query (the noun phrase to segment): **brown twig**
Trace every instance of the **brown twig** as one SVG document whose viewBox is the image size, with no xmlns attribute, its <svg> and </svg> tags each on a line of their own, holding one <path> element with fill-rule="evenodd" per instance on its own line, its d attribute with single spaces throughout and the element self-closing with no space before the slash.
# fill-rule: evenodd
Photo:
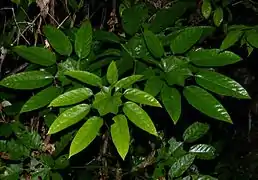
<svg viewBox="0 0 258 180">
<path fill-rule="evenodd" d="M 108 131 L 107 131 L 102 135 L 103 145 L 101 151 L 101 156 L 100 156 L 102 164 L 102 166 L 100 174 L 101 179 L 99 180 L 107 180 L 108 178 L 108 165 L 106 157 L 108 145 Z"/>
</svg>

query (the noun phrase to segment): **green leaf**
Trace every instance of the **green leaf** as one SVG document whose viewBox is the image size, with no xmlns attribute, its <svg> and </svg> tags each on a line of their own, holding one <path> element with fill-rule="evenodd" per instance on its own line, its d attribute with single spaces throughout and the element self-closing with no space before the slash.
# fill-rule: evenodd
<svg viewBox="0 0 258 180">
<path fill-rule="evenodd" d="M 0 178 L 3 180 L 15 180 L 19 179 L 20 175 L 20 174 L 22 171 L 22 164 L 10 164 L 3 173 L 0 174 Z"/>
<path fill-rule="evenodd" d="M 188 55 L 192 63 L 198 66 L 211 67 L 211 66 L 215 67 L 229 65 L 229 64 L 233 64 L 240 61 L 241 59 L 239 56 L 232 52 L 228 51 L 222 51 L 218 49 L 198 49 L 194 51 L 191 51 Z"/>
<path fill-rule="evenodd" d="M 131 75 L 133 76 L 129 76 L 122 79 L 117 82 L 114 86 L 115 87 L 121 89 L 119 88 L 123 88 L 125 89 L 129 87 L 133 84 L 140 80 L 143 76 L 144 75 Z"/>
<path fill-rule="evenodd" d="M 195 44 L 198 42 L 201 37 L 203 32 L 202 28 L 196 27 L 188 27 L 190 28 L 186 28 L 179 33 L 174 39 L 173 38 L 170 45 L 171 51 L 175 54 L 180 54 L 184 53 L 188 50 Z"/>
<path fill-rule="evenodd" d="M 121 98 L 122 94 L 118 92 L 115 92 L 113 96 L 112 96 L 110 92 L 106 92 L 102 91 L 95 95 L 95 98 L 93 103 L 93 107 L 97 109 L 100 115 L 101 116 L 105 115 L 109 113 L 117 114 L 118 113 L 118 109 L 119 107 L 122 103 Z"/>
<path fill-rule="evenodd" d="M 156 96 L 159 94 L 163 86 L 164 82 L 164 81 L 161 80 L 159 76 L 154 76 L 150 78 L 149 78 L 145 84 L 144 91 L 150 94 L 155 97 Z"/>
<path fill-rule="evenodd" d="M 94 36 L 96 40 L 100 41 L 109 42 L 120 43 L 120 38 L 115 34 L 111 32 L 101 30 L 97 30 L 95 31 L 94 32 Z"/>
<path fill-rule="evenodd" d="M 65 75 L 69 76 L 82 82 L 93 86 L 101 86 L 102 84 L 102 79 L 98 76 L 92 73 L 85 71 L 69 71 L 64 73 L 66 74 Z"/>
<path fill-rule="evenodd" d="M 185 86 L 183 93 L 189 104 L 190 104 L 195 108 L 201 112 L 213 118 L 227 122 L 232 123 L 230 116 L 223 106 L 220 103 L 217 99 L 216 99 L 209 93 L 205 90 L 196 86 L 187 86 L 186 88 Z"/>
<path fill-rule="evenodd" d="M 141 25 L 146 19 L 148 16 L 148 10 L 145 6 L 144 4 L 138 4 L 140 5 L 136 5 L 130 8 L 128 8 L 123 11 L 122 20 L 122 24 L 123 28 L 127 34 L 132 35 L 134 35 L 139 29 Z"/>
<path fill-rule="evenodd" d="M 77 89 L 76 89 L 66 92 L 63 94 L 59 96 L 52 101 L 49 106 L 57 107 L 60 106 L 65 106 L 75 104 L 83 101 L 87 99 L 93 95 L 93 93 L 91 89 L 87 88 L 79 88 Z"/>
<path fill-rule="evenodd" d="M 20 133 L 16 133 L 17 139 L 18 137 L 18 142 L 22 144 L 28 148 L 29 149 L 39 150 L 43 142 L 41 141 L 41 137 L 37 132 L 33 131 L 29 132 L 30 131 L 23 131 Z"/>
<path fill-rule="evenodd" d="M 164 72 L 169 72 L 173 70 L 176 70 L 188 67 L 188 63 L 189 61 L 183 58 L 180 58 L 176 56 L 169 56 L 161 60 L 160 66 L 161 66 Z"/>
<path fill-rule="evenodd" d="M 107 73 L 107 79 L 109 83 L 109 84 L 113 84 L 117 82 L 118 80 L 118 71 L 116 65 L 117 64 L 113 61 L 112 61 L 108 68 Z"/>
<path fill-rule="evenodd" d="M 93 116 L 84 123 L 84 124 L 79 130 L 75 136 L 71 144 L 70 149 L 69 158 L 74 155 L 78 153 L 84 149 L 95 139 L 98 134 L 99 131 L 103 124 L 103 119 L 99 117 Z"/>
<path fill-rule="evenodd" d="M 208 90 L 221 95 L 225 96 L 229 96 L 241 99 L 250 99 L 250 96 L 249 96 L 247 91 L 238 83 L 232 79 L 219 73 L 210 71 L 199 71 L 201 72 L 197 73 L 195 77 L 196 83 Z"/>
<path fill-rule="evenodd" d="M 147 47 L 151 53 L 155 58 L 161 58 L 164 54 L 164 50 L 162 45 L 158 38 L 154 33 L 146 29 L 144 31 L 144 37 L 146 44 Z"/>
<path fill-rule="evenodd" d="M 169 86 L 170 84 L 170 86 L 175 85 L 183 86 L 185 85 L 185 81 L 188 77 L 192 76 L 192 73 L 190 69 L 188 68 L 180 68 L 173 70 L 165 74 L 165 78 Z"/>
<path fill-rule="evenodd" d="M 181 115 L 181 95 L 177 89 L 175 88 L 171 88 L 165 85 L 161 92 L 161 96 L 162 102 L 166 110 L 173 121 L 175 125 L 177 123 Z"/>
<path fill-rule="evenodd" d="M 78 30 L 76 34 L 75 41 L 75 51 L 78 57 L 81 59 L 85 58 L 90 54 L 92 42 L 92 27 L 90 21 L 85 21 Z"/>
<path fill-rule="evenodd" d="M 205 19 L 208 19 L 211 14 L 212 8 L 210 0 L 203 0 L 202 7 L 201 5 L 201 10 L 202 14 Z"/>
<path fill-rule="evenodd" d="M 86 104 L 81 104 L 77 105 L 64 111 L 64 112 L 60 114 L 50 127 L 48 133 L 49 134 L 53 134 L 58 132 L 78 122 L 84 118 L 89 112 L 90 110 L 90 106 Z"/>
<path fill-rule="evenodd" d="M 126 102 L 123 107 L 123 111 L 130 121 L 134 123 L 135 125 L 143 130 L 148 132 L 149 133 L 153 135 L 158 136 L 156 129 L 151 119 L 148 115 L 141 107 L 136 104 L 132 102 Z"/>
<path fill-rule="evenodd" d="M 197 158 L 206 160 L 210 160 L 215 158 L 216 149 L 213 146 L 205 144 L 196 144 L 198 145 L 194 145 L 191 147 L 190 148 L 189 152 L 195 155 L 196 155 Z"/>
<path fill-rule="evenodd" d="M 56 57 L 54 53 L 53 53 L 49 50 L 44 48 L 38 47 L 31 47 L 21 46 L 17 46 L 13 48 L 13 51 L 17 53 L 18 55 L 27 60 L 33 63 L 38 64 L 44 66 L 50 66 L 56 63 Z"/>
<path fill-rule="evenodd" d="M 223 21 L 224 16 L 223 13 L 223 9 L 220 7 L 219 7 L 215 9 L 213 17 L 213 21 L 216 26 L 219 27 Z"/>
<path fill-rule="evenodd" d="M 246 39 L 250 45 L 256 48 L 258 48 L 258 31 L 256 30 L 249 30 L 251 31 L 247 31 L 246 34 Z"/>
<path fill-rule="evenodd" d="M 61 88 L 58 88 L 56 87 L 51 86 L 41 91 L 35 95 L 30 98 L 23 106 L 21 110 L 21 113 L 26 112 L 32 111 L 43 107 L 48 105 L 51 101 L 59 95 L 61 94 Z"/>
<path fill-rule="evenodd" d="M 193 143 L 194 142 L 199 139 L 206 134 L 209 130 L 209 125 L 204 123 L 196 122 L 195 122 L 186 129 L 183 134 L 183 138 L 185 142 Z"/>
<path fill-rule="evenodd" d="M 42 87 L 43 87 L 49 84 L 53 81 L 54 77 L 50 74 L 48 72 L 42 71 L 29 71 L 27 72 L 22 72 L 17 74 L 11 75 L 5 78 L 1 81 L 0 80 L 0 85 L 8 88 L 26 90 L 36 89 Z"/>
<path fill-rule="evenodd" d="M 127 154 L 129 149 L 130 139 L 129 128 L 128 126 L 126 117 L 123 115 L 118 115 L 114 117 L 113 116 L 114 124 L 111 125 L 111 134 L 112 140 L 119 154 L 123 160 L 124 160 Z"/>
<path fill-rule="evenodd" d="M 242 36 L 244 33 L 243 31 L 239 30 L 233 30 L 235 31 L 230 31 L 225 38 L 222 43 L 220 47 L 220 49 L 223 49 L 224 50 L 229 48 L 235 44 L 235 43 L 239 41 L 239 40 Z"/>
<path fill-rule="evenodd" d="M 171 178 L 175 178 L 180 176 L 184 174 L 184 173 L 192 164 L 195 158 L 195 155 L 189 154 L 187 154 L 183 156 L 178 159 L 171 167 L 169 171 L 169 174 Z"/>
<path fill-rule="evenodd" d="M 68 154 L 66 154 L 59 156 L 55 161 L 55 163 L 54 168 L 57 169 L 64 169 L 68 167 L 69 165 L 69 161 L 68 156 L 69 158 Z"/>
<path fill-rule="evenodd" d="M 55 50 L 57 52 L 62 55 L 66 55 L 69 56 L 72 52 L 72 45 L 70 41 L 66 35 L 60 30 L 50 25 L 46 25 L 45 27 L 44 25 L 43 31 L 48 40 L 50 44 Z"/>
<path fill-rule="evenodd" d="M 160 103 L 151 95 L 145 92 L 138 89 L 132 88 L 128 88 L 130 89 L 127 89 L 124 93 L 125 98 L 131 101 L 142 104 L 156 107 L 161 107 Z"/>
</svg>

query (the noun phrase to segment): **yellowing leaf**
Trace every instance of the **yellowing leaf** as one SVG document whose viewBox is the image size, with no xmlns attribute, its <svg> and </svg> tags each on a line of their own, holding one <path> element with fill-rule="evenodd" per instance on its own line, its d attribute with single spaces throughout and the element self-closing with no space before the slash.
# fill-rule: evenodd
<svg viewBox="0 0 258 180">
<path fill-rule="evenodd" d="M 160 103 L 151 95 L 143 91 L 136 89 L 132 88 L 128 88 L 130 89 L 127 89 L 124 93 L 125 98 L 131 101 L 136 102 L 138 103 L 147 105 L 157 107 L 161 107 Z"/>
<path fill-rule="evenodd" d="M 53 134 L 58 132 L 74 124 L 75 124 L 81 120 L 88 114 L 90 110 L 90 106 L 86 104 L 80 104 L 66 110 L 57 117 L 57 118 L 52 124 L 49 129 L 48 134 Z"/>
<path fill-rule="evenodd" d="M 123 111 L 126 116 L 127 116 L 129 120 L 135 124 L 136 126 L 147 132 L 156 136 L 158 136 L 156 129 L 152 121 L 148 115 L 141 107 L 136 104 L 132 102 L 126 102 L 123 107 Z"/>
<path fill-rule="evenodd" d="M 69 158 L 74 155 L 78 153 L 84 149 L 95 139 L 98 134 L 99 131 L 103 124 L 103 119 L 99 117 L 94 117 L 96 116 L 89 118 L 79 130 L 75 136 L 71 144 L 70 149 Z"/>
<path fill-rule="evenodd" d="M 52 101 L 49 106 L 57 107 L 58 106 L 65 106 L 75 104 L 83 101 L 87 99 L 94 94 L 93 93 L 89 88 L 79 88 L 77 89 L 76 89 L 66 92 L 63 94 L 59 96 Z"/>
<path fill-rule="evenodd" d="M 117 150 L 119 154 L 122 158 L 124 160 L 127 154 L 129 149 L 130 139 L 129 128 L 128 126 L 126 117 L 123 115 L 118 115 L 113 118 L 114 122 L 111 127 L 111 135 L 113 143 L 114 143 Z"/>
</svg>

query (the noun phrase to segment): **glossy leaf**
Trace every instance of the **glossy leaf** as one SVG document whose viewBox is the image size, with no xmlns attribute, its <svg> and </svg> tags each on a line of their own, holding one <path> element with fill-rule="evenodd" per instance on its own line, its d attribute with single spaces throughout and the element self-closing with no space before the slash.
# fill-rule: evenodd
<svg viewBox="0 0 258 180">
<path fill-rule="evenodd" d="M 164 50 L 162 45 L 158 38 L 154 33 L 146 29 L 144 31 L 144 37 L 146 44 L 147 47 L 151 53 L 155 58 L 161 58 L 164 54 Z"/>
<path fill-rule="evenodd" d="M 126 102 L 123 107 L 123 111 L 126 116 L 127 116 L 129 120 L 135 124 L 136 126 L 147 132 L 156 136 L 158 136 L 156 129 L 152 121 L 148 115 L 141 107 L 136 104 L 132 102 Z"/>
<path fill-rule="evenodd" d="M 184 173 L 192 164 L 195 158 L 195 155 L 189 154 L 187 154 L 181 157 L 173 164 L 172 165 L 169 171 L 169 174 L 171 178 L 175 178 L 180 176 L 184 174 Z"/>
<path fill-rule="evenodd" d="M 89 21 L 85 21 L 78 30 L 76 34 L 75 41 L 75 51 L 78 57 L 81 59 L 85 58 L 90 54 L 92 42 L 92 27 L 90 22 Z"/>
<path fill-rule="evenodd" d="M 170 56 L 161 60 L 161 66 L 164 72 L 169 72 L 173 70 L 180 70 L 180 69 L 188 67 L 188 62 L 189 64 L 188 60 L 181 58 L 180 58 L 176 56 Z"/>
<path fill-rule="evenodd" d="M 177 89 L 175 88 L 171 88 L 165 85 L 161 92 L 161 96 L 162 102 L 166 110 L 171 118 L 175 124 L 177 123 L 181 115 L 181 95 Z"/>
<path fill-rule="evenodd" d="M 75 104 L 83 101 L 87 99 L 94 94 L 93 93 L 89 88 L 79 88 L 77 89 L 76 89 L 66 92 L 63 94 L 59 96 L 52 101 L 49 106 L 57 107 L 60 106 L 65 106 Z"/>
<path fill-rule="evenodd" d="M 190 69 L 188 68 L 178 68 L 178 69 L 171 71 L 165 74 L 165 78 L 169 86 L 170 84 L 170 86 L 175 85 L 183 86 L 185 85 L 185 81 L 188 77 L 192 76 L 192 73 Z"/>
<path fill-rule="evenodd" d="M 197 84 L 198 84 L 208 90 L 221 95 L 225 96 L 229 96 L 241 99 L 250 99 L 250 96 L 249 96 L 247 91 L 238 83 L 232 79 L 219 73 L 210 71 L 202 71 L 198 73 L 197 72 L 195 79 Z"/>
<path fill-rule="evenodd" d="M 198 66 L 211 67 L 225 66 L 226 65 L 233 64 L 240 61 L 241 59 L 239 56 L 232 52 L 228 51 L 222 51 L 218 49 L 197 49 L 197 50 L 190 52 L 188 55 L 192 63 Z"/>
<path fill-rule="evenodd" d="M 150 94 L 155 97 L 155 96 L 159 94 L 162 88 L 164 83 L 160 78 L 161 77 L 156 76 L 152 76 L 154 77 L 149 78 L 145 84 L 144 91 Z"/>
<path fill-rule="evenodd" d="M 41 91 L 30 98 L 23 106 L 21 110 L 21 113 L 26 112 L 32 111 L 43 107 L 48 105 L 51 101 L 59 95 L 61 94 L 61 88 L 58 88 L 56 87 L 51 86 Z"/>
<path fill-rule="evenodd" d="M 206 134 L 209 130 L 209 125 L 207 124 L 202 123 L 198 122 L 196 122 L 191 125 L 184 131 L 183 138 L 185 142 L 193 143 L 194 142 Z"/>
<path fill-rule="evenodd" d="M 17 46 L 13 48 L 13 51 L 17 53 L 18 55 L 27 60 L 31 62 L 31 63 L 38 64 L 44 66 L 50 66 L 56 63 L 56 58 L 55 54 L 50 51 L 47 49 L 40 47 L 31 47 L 21 46 Z"/>
<path fill-rule="evenodd" d="M 196 155 L 197 158 L 206 160 L 210 160 L 215 158 L 216 149 L 213 146 L 205 144 L 196 144 L 198 145 L 194 145 L 191 147 L 190 148 L 189 152 L 195 155 Z"/>
<path fill-rule="evenodd" d="M 145 92 L 138 89 L 132 88 L 128 88 L 130 89 L 127 89 L 124 93 L 125 98 L 131 101 L 142 104 L 156 107 L 161 107 L 160 103 L 151 95 Z"/>
<path fill-rule="evenodd" d="M 122 24 L 123 28 L 127 34 L 132 35 L 134 35 L 139 29 L 141 25 L 145 20 L 148 16 L 148 10 L 143 4 L 139 4 L 126 9 L 123 11 L 122 20 Z"/>
<path fill-rule="evenodd" d="M 65 72 L 65 75 L 69 76 L 82 82 L 93 86 L 101 86 L 102 84 L 102 79 L 98 76 L 92 73 L 85 71 L 69 71 Z"/>
<path fill-rule="evenodd" d="M 183 30 L 177 35 L 176 35 L 174 39 L 173 38 L 170 45 L 171 51 L 175 54 L 180 54 L 184 53 L 188 50 L 195 44 L 198 42 L 201 37 L 203 32 L 202 28 L 194 27 L 188 27 L 190 28 L 186 28 Z"/>
<path fill-rule="evenodd" d="M 5 78 L 1 81 L 0 80 L 0 85 L 8 88 L 17 89 L 27 90 L 41 88 L 39 87 L 43 87 L 49 84 L 53 81 L 54 77 L 50 74 L 48 72 L 42 71 L 30 71 L 26 72 L 22 72 L 17 74 L 11 75 Z"/>
<path fill-rule="evenodd" d="M 90 118 L 89 118 L 79 130 L 75 136 L 71 144 L 70 149 L 69 158 L 74 155 L 78 153 L 84 149 L 95 139 L 98 134 L 99 131 L 103 124 L 103 119 L 99 117 L 94 116 Z"/>
<path fill-rule="evenodd" d="M 123 115 L 118 115 L 113 118 L 114 122 L 115 123 L 111 125 L 111 134 L 112 140 L 119 154 L 123 160 L 124 160 L 127 154 L 129 149 L 130 139 L 129 128 L 128 126 L 126 117 Z"/>
<path fill-rule="evenodd" d="M 101 116 L 105 115 L 109 113 L 117 114 L 118 113 L 118 109 L 120 105 L 122 105 L 121 97 L 122 95 L 121 93 L 117 92 L 114 93 L 112 97 L 110 92 L 106 92 L 102 91 L 95 95 L 95 98 L 93 103 L 93 107 L 97 109 L 100 115 Z"/>
<path fill-rule="evenodd" d="M 141 75 L 131 75 L 133 76 L 129 76 L 124 78 L 120 80 L 114 85 L 115 87 L 120 89 L 121 88 L 127 88 L 131 86 L 133 84 L 140 80 L 143 76 Z"/>
<path fill-rule="evenodd" d="M 46 25 L 48 26 L 44 26 L 43 31 L 48 40 L 50 44 L 55 50 L 57 52 L 62 55 L 66 55 L 69 56 L 72 52 L 72 45 L 70 41 L 66 35 L 60 30 L 50 25 Z"/>
<path fill-rule="evenodd" d="M 81 120 L 88 114 L 90 110 L 90 106 L 86 104 L 80 104 L 66 110 L 57 117 L 57 118 L 52 124 L 49 129 L 48 134 L 53 134 L 58 132 L 74 124 L 75 124 Z"/>
<path fill-rule="evenodd" d="M 223 21 L 224 17 L 223 13 L 223 9 L 220 7 L 219 7 L 215 9 L 213 17 L 213 21 L 216 26 L 219 27 Z"/>
<path fill-rule="evenodd" d="M 109 83 L 109 84 L 113 84 L 117 82 L 118 80 L 118 71 L 116 65 L 117 64 L 113 61 L 112 61 L 108 68 L 107 73 L 107 79 Z"/>
<path fill-rule="evenodd" d="M 183 93 L 189 104 L 190 104 L 195 108 L 201 112 L 215 119 L 220 120 L 227 122 L 232 123 L 231 119 L 228 113 L 225 109 L 220 103 L 217 99 L 216 99 L 209 93 L 205 90 L 199 87 L 195 86 L 187 86 L 186 88 L 185 86 Z"/>
<path fill-rule="evenodd" d="M 212 10 L 212 6 L 210 0 L 203 0 L 202 6 L 201 7 L 201 11 L 204 18 L 207 19 L 210 17 Z"/>
<path fill-rule="evenodd" d="M 96 30 L 94 33 L 94 35 L 95 39 L 99 41 L 110 42 L 119 43 L 120 41 L 119 37 L 115 34 L 112 32 L 105 31 L 101 30 Z"/>
<path fill-rule="evenodd" d="M 236 30 L 234 31 L 230 31 L 225 38 L 222 43 L 220 47 L 220 49 L 227 49 L 234 45 L 235 43 L 239 41 L 239 40 L 242 36 L 244 32 L 240 30 Z"/>
<path fill-rule="evenodd" d="M 251 31 L 247 31 L 246 34 L 246 39 L 250 45 L 256 48 L 258 48 L 258 31 L 256 30 L 249 30 Z"/>
</svg>

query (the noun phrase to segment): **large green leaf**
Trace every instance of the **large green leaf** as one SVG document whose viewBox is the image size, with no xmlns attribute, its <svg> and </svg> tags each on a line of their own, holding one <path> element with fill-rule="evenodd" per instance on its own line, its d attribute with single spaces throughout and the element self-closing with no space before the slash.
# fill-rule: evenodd
<svg viewBox="0 0 258 180">
<path fill-rule="evenodd" d="M 216 67 L 219 66 L 223 66 L 231 64 L 233 64 L 240 61 L 241 59 L 239 56 L 232 52 L 228 51 L 222 51 L 218 49 L 198 49 L 194 51 L 191 51 L 188 55 L 188 56 L 193 64 L 200 66 L 204 66 L 207 67 L 212 66 Z"/>
<path fill-rule="evenodd" d="M 214 24 L 218 27 L 220 26 L 223 21 L 224 17 L 223 10 L 221 7 L 217 7 L 214 12 L 213 19 Z"/>
<path fill-rule="evenodd" d="M 127 89 L 124 93 L 125 98 L 131 101 L 142 104 L 156 107 L 161 107 L 160 103 L 151 95 L 145 92 L 138 89 L 132 88 L 128 88 L 130 89 Z"/>
<path fill-rule="evenodd" d="M 157 36 L 152 32 L 146 29 L 144 31 L 144 37 L 146 44 L 147 47 L 151 53 L 155 58 L 161 58 L 164 54 L 164 50 L 162 45 Z"/>
<path fill-rule="evenodd" d="M 117 82 L 118 80 L 118 70 L 116 66 L 116 63 L 113 61 L 112 61 L 108 68 L 107 73 L 107 79 L 110 84 L 113 84 Z"/>
<path fill-rule="evenodd" d="M 61 88 L 53 87 L 55 86 L 51 86 L 41 91 L 35 95 L 30 98 L 23 106 L 21 110 L 21 114 L 22 112 L 26 112 L 38 109 L 43 107 L 47 105 L 55 98 L 59 95 L 61 94 Z"/>
<path fill-rule="evenodd" d="M 50 25 L 46 25 L 45 27 L 44 25 L 43 31 L 48 40 L 51 45 L 58 53 L 62 55 L 66 55 L 69 56 L 72 52 L 72 45 L 70 41 L 66 35 L 60 30 Z"/>
<path fill-rule="evenodd" d="M 148 9 L 142 4 L 138 4 L 140 5 L 136 5 L 130 8 L 128 8 L 123 11 L 122 20 L 122 25 L 126 33 L 127 33 L 130 35 L 134 35 L 139 29 L 141 25 L 145 20 L 148 16 Z"/>
<path fill-rule="evenodd" d="M 124 78 L 120 80 L 114 85 L 115 87 L 120 89 L 121 88 L 127 88 L 131 86 L 133 84 L 140 80 L 143 76 L 144 75 L 131 75 L 133 76 L 129 76 Z"/>
<path fill-rule="evenodd" d="M 258 48 L 258 31 L 253 29 L 254 30 L 251 30 L 246 32 L 246 39 L 250 45 L 256 48 Z"/>
<path fill-rule="evenodd" d="M 209 125 L 207 124 L 202 123 L 198 122 L 195 122 L 186 129 L 183 134 L 183 138 L 185 142 L 193 143 L 194 142 L 199 139 L 206 134 L 209 130 Z"/>
<path fill-rule="evenodd" d="M 159 76 L 151 76 L 153 77 L 149 78 L 145 84 L 144 91 L 152 95 L 153 96 L 155 96 L 159 94 L 163 86 L 164 82 L 164 81 L 161 80 Z"/>
<path fill-rule="evenodd" d="M 89 21 L 85 21 L 78 30 L 76 34 L 75 41 L 75 51 L 78 57 L 81 59 L 85 58 L 90 54 L 92 42 L 92 27 L 90 22 Z"/>
<path fill-rule="evenodd" d="M 119 37 L 115 34 L 112 32 L 105 31 L 101 30 L 95 30 L 97 31 L 93 31 L 95 32 L 93 33 L 96 40 L 100 41 L 109 42 L 119 43 L 120 41 Z"/>
<path fill-rule="evenodd" d="M 196 144 L 198 145 L 194 145 L 191 147 L 190 148 L 189 152 L 195 155 L 196 155 L 197 158 L 201 159 L 210 160 L 215 158 L 216 149 L 213 146 L 205 144 Z"/>
<path fill-rule="evenodd" d="M 54 77 L 49 73 L 44 71 L 30 71 L 26 72 L 22 72 L 17 74 L 11 75 L 5 78 L 1 81 L 0 80 L 0 85 L 8 88 L 17 89 L 22 89 L 24 90 L 29 89 L 27 90 L 43 87 L 49 84 L 53 81 Z"/>
<path fill-rule="evenodd" d="M 203 0 L 202 7 L 201 8 L 202 14 L 206 20 L 207 19 L 208 19 L 211 14 L 212 8 L 212 6 L 210 0 Z"/>
<path fill-rule="evenodd" d="M 89 118 L 79 130 L 73 140 L 71 144 L 70 149 L 69 158 L 74 155 L 78 153 L 84 149 L 95 139 L 98 134 L 99 131 L 103 124 L 103 119 L 99 117 L 94 116 L 94 117 Z"/>
<path fill-rule="evenodd" d="M 177 89 L 175 88 L 171 88 L 165 85 L 161 92 L 161 96 L 162 102 L 166 110 L 171 118 L 175 124 L 177 123 L 181 115 L 181 95 Z"/>
<path fill-rule="evenodd" d="M 93 107 L 96 108 L 101 116 L 105 115 L 109 113 L 117 114 L 118 113 L 118 109 L 119 107 L 122 103 L 121 98 L 122 94 L 118 92 L 115 92 L 113 95 L 113 97 L 110 92 L 106 92 L 102 91 L 95 95 L 95 98 L 93 103 Z"/>
<path fill-rule="evenodd" d="M 185 85 L 185 81 L 188 77 L 192 76 L 192 73 L 190 69 L 188 68 L 180 68 L 173 70 L 165 74 L 165 78 L 169 86 L 170 84 L 170 86 L 175 85 L 183 86 Z"/>
<path fill-rule="evenodd" d="M 188 67 L 189 60 L 188 62 L 188 60 L 184 58 L 180 58 L 176 56 L 169 56 L 161 60 L 160 66 L 161 66 L 164 72 L 170 72 L 170 71 L 184 68 Z"/>
<path fill-rule="evenodd" d="M 185 86 L 183 93 L 188 102 L 195 108 L 201 112 L 213 118 L 227 122 L 232 123 L 230 116 L 223 106 L 220 103 L 217 99 L 216 99 L 209 93 L 205 90 L 199 87 L 195 86 L 187 86 L 186 88 Z"/>
<path fill-rule="evenodd" d="M 114 122 L 111 127 L 111 134 L 112 140 L 114 143 L 117 150 L 119 154 L 122 158 L 124 160 L 127 154 L 129 149 L 130 139 L 129 128 L 128 126 L 126 117 L 123 115 L 118 115 L 113 118 Z"/>
<path fill-rule="evenodd" d="M 69 76 L 82 82 L 93 86 L 101 86 L 102 84 L 102 79 L 98 76 L 92 73 L 85 71 L 69 71 L 65 72 L 65 75 Z"/>
<path fill-rule="evenodd" d="M 187 154 L 183 156 L 178 159 L 171 167 L 169 171 L 169 174 L 171 178 L 175 178 L 180 176 L 184 174 L 184 173 L 192 164 L 195 158 L 195 155 L 191 154 Z"/>
<path fill-rule="evenodd" d="M 232 79 L 219 73 L 210 71 L 202 71 L 198 73 L 197 72 L 195 79 L 197 83 L 198 84 L 208 90 L 224 96 L 228 96 L 235 97 L 241 99 L 250 99 L 250 96 L 249 96 L 247 91 L 238 83 Z"/>
<path fill-rule="evenodd" d="M 239 30 L 233 30 L 235 31 L 230 31 L 225 38 L 222 43 L 220 47 L 220 49 L 227 49 L 234 45 L 235 43 L 239 41 L 239 40 L 242 36 L 244 33 L 243 31 Z"/>
<path fill-rule="evenodd" d="M 192 7 L 195 8 L 195 6 L 196 6 L 194 1 L 190 2 L 191 1 L 186 2 L 180 1 L 175 2 L 177 3 L 173 3 L 172 7 L 165 9 L 167 8 L 164 8 L 157 12 L 155 17 L 154 18 L 151 22 L 150 27 L 149 27 L 152 32 L 157 33 L 173 25 L 176 21 L 178 19 L 185 13 L 187 9 Z M 169 20 L 168 18 L 169 16 Z"/>
<path fill-rule="evenodd" d="M 123 111 L 130 121 L 132 122 L 138 127 L 147 132 L 156 136 L 158 136 L 156 129 L 151 119 L 148 115 L 141 107 L 136 104 L 132 102 L 126 102 L 123 107 Z"/>
<path fill-rule="evenodd" d="M 87 99 L 94 94 L 93 93 L 89 88 L 79 88 L 77 89 L 76 89 L 66 92 L 63 94 L 59 96 L 52 101 L 49 106 L 57 107 L 60 106 L 65 106 L 75 104 L 83 101 Z"/>
<path fill-rule="evenodd" d="M 203 32 L 202 28 L 196 27 L 188 27 L 183 30 L 178 34 L 177 35 L 174 39 L 172 39 L 170 46 L 171 49 L 174 54 L 180 54 L 184 53 L 188 50 L 195 44 L 198 42 L 201 37 Z"/>
<path fill-rule="evenodd" d="M 17 53 L 18 55 L 27 60 L 33 63 L 38 64 L 44 66 L 50 66 L 54 64 L 55 64 L 56 60 L 56 55 L 47 49 L 39 47 L 31 47 L 21 46 L 17 46 L 13 48 L 13 51 Z"/>
<path fill-rule="evenodd" d="M 57 118 L 52 124 L 49 129 L 48 134 L 53 134 L 58 132 L 78 122 L 84 118 L 89 112 L 90 110 L 90 106 L 86 104 L 80 104 L 66 110 L 57 117 Z"/>
</svg>

